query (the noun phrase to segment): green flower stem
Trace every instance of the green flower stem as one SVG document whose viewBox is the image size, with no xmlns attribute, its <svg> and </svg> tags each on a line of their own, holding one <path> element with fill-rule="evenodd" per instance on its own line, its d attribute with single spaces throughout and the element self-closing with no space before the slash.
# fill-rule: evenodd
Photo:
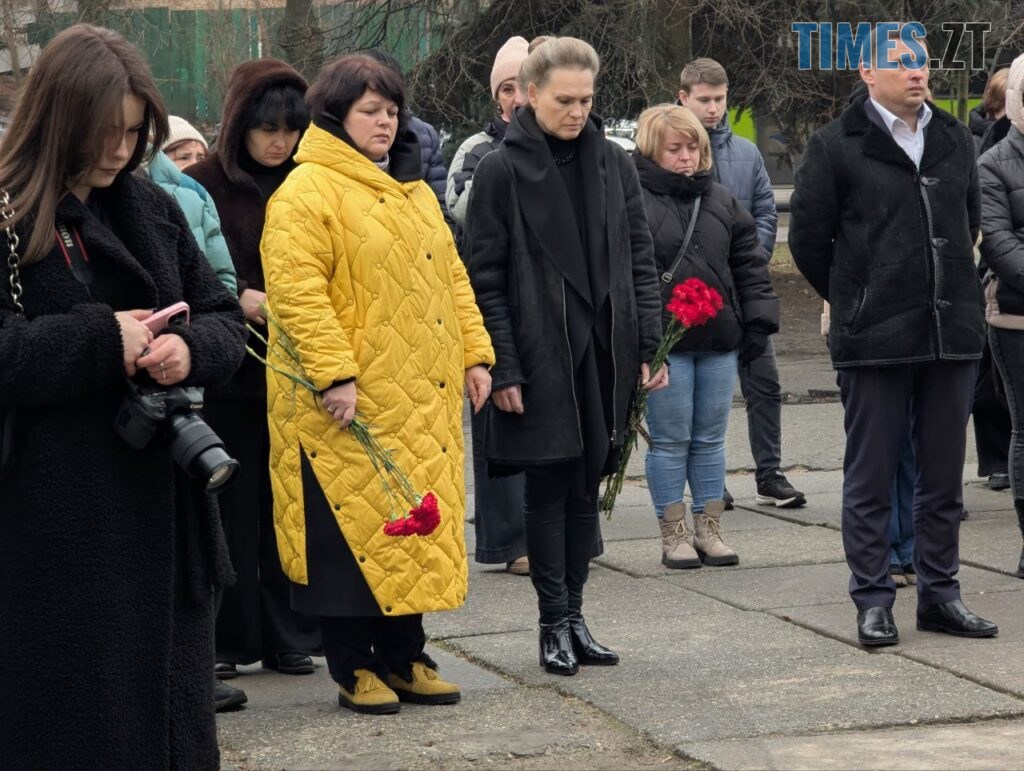
<svg viewBox="0 0 1024 771">
<path fill-rule="evenodd" d="M 420 505 L 422 499 L 413 487 L 411 481 L 394 460 L 391 452 L 372 433 L 368 424 L 357 415 L 350 424 L 348 428 L 367 456 L 381 483 L 383 491 L 389 502 L 391 521 L 400 516 L 395 509 L 401 510 L 403 501 L 413 507 Z M 271 362 L 247 345 L 247 352 L 266 367 L 308 390 L 318 399 L 321 393 L 303 371 L 299 354 L 287 334 L 271 316 L 267 315 L 268 322 L 278 334 L 275 344 L 271 345 L 265 336 L 251 324 L 245 324 L 252 335 L 267 347 L 268 357 L 272 354 L 281 359 L 292 369 Z"/>
<path fill-rule="evenodd" d="M 635 392 L 630 412 L 627 418 L 626 434 L 615 474 L 608 478 L 602 498 L 600 509 L 610 519 L 618 496 L 624 486 L 626 470 L 633 451 L 638 442 L 638 434 L 642 434 L 650 445 L 649 436 L 642 426 L 646 414 L 649 391 L 639 384 Z M 666 362 L 669 354 L 682 337 L 686 330 L 673 316 L 649 366 L 652 374 L 657 373 Z"/>
</svg>

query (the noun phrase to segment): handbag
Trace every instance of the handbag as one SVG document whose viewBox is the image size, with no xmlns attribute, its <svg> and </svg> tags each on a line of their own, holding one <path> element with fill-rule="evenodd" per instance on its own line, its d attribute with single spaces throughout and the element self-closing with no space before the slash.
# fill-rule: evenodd
<svg viewBox="0 0 1024 771">
<path fill-rule="evenodd" d="M 671 283 L 673 276 L 683 259 L 692 237 L 701 205 L 701 197 L 699 194 L 694 200 L 693 210 L 689 220 L 682 244 L 673 263 L 667 271 L 662 274 L 661 279 L 662 285 L 661 287 L 663 294 L 666 289 L 670 289 L 669 284 Z"/>
<path fill-rule="evenodd" d="M 3 227 L 7 238 L 9 250 L 7 261 L 9 273 L 9 289 L 16 315 L 22 315 L 24 310 L 20 300 L 22 289 L 20 281 L 19 259 L 17 251 L 19 243 L 18 237 L 10 223 L 14 213 L 10 206 L 10 199 L 6 190 L 0 190 L 0 217 L 3 221 Z M 13 469 L 15 461 L 14 446 L 14 437 L 17 413 L 16 406 L 11 404 L 0 405 L 0 480 L 9 475 Z"/>
</svg>

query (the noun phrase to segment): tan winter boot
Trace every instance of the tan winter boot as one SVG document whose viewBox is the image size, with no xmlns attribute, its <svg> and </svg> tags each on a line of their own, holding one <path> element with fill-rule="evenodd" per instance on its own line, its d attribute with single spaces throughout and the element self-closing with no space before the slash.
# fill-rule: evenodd
<svg viewBox="0 0 1024 771">
<path fill-rule="evenodd" d="M 717 500 L 705 502 L 705 508 L 703 512 L 695 515 L 695 530 L 694 547 L 705 564 L 715 566 L 725 566 L 736 565 L 740 562 L 737 554 L 722 541 L 720 518 L 725 508 L 725 501 Z"/>
<path fill-rule="evenodd" d="M 660 523 L 663 553 L 662 564 L 669 568 L 676 569 L 688 569 L 701 567 L 702 563 L 692 545 L 692 535 L 685 518 L 686 506 L 684 502 L 678 502 L 665 507 L 664 516 Z"/>
</svg>

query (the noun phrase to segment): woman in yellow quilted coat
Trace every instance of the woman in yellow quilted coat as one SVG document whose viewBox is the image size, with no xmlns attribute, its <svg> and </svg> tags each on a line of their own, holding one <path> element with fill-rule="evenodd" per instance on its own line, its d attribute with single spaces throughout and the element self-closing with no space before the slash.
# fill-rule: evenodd
<svg viewBox="0 0 1024 771">
<path fill-rule="evenodd" d="M 460 696 L 458 686 L 441 680 L 424 649 L 423 613 L 461 607 L 467 593 L 467 562 L 463 532 L 464 506 L 462 407 L 463 382 L 476 411 L 488 399 L 494 354 L 465 272 L 433 193 L 421 178 L 420 151 L 414 134 L 407 128 L 402 77 L 367 56 L 349 55 L 326 65 L 306 95 L 313 121 L 296 154 L 298 165 L 269 202 L 262 251 L 270 315 L 293 345 L 306 376 L 322 392 L 319 399 L 272 370 L 267 374 L 275 521 L 281 562 L 292 583 L 292 608 L 321 617 L 325 651 L 332 676 L 339 684 L 339 705 L 359 712 L 394 713 L 401 701 L 432 704 L 454 703 Z M 393 507 L 364 451 L 347 428 L 357 411 L 421 493 L 435 492 L 441 512 L 440 525 L 429 535 L 389 536 L 383 531 Z M 281 335 L 271 323 L 271 346 Z"/>
</svg>

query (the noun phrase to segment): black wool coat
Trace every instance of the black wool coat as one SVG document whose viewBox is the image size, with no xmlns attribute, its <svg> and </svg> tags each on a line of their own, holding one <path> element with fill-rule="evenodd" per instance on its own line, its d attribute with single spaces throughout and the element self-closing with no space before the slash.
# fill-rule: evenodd
<svg viewBox="0 0 1024 771">
<path fill-rule="evenodd" d="M 498 464 L 545 463 L 578 458 L 583 451 L 581 418 L 574 387 L 575 369 L 600 309 L 592 306 L 586 260 L 571 201 L 531 109 L 521 107 L 511 121 L 503 143 L 479 162 L 470 193 L 464 259 L 497 358 L 492 373 L 494 391 L 517 383 L 523 386 L 524 415 L 490 410 L 485 440 L 487 460 Z M 578 163 L 586 164 L 584 205 L 587 225 L 602 242 L 595 251 L 607 260 L 611 319 L 610 338 L 614 365 L 610 445 L 621 447 L 629 403 L 638 378 L 640 364 L 651 359 L 661 337 L 660 297 L 642 194 L 633 161 L 620 147 L 604 139 L 599 123 L 592 117 L 580 138 Z"/>
<path fill-rule="evenodd" d="M 0 273 L 0 404 L 17 408 L 16 467 L 0 484 L 0 768 L 217 768 L 218 758 L 212 695 L 213 589 L 232 580 L 217 511 L 201 485 L 178 469 L 159 440 L 143 450 L 132 449 L 114 431 L 114 420 L 126 389 L 121 335 L 114 311 L 163 307 L 184 299 L 191 307 L 191 325 L 169 329 L 184 338 L 191 351 L 190 385 L 207 386 L 227 380 L 244 357 L 244 329 L 238 304 L 216 277 L 196 243 L 177 204 L 149 180 L 122 174 L 108 190 L 94 190 L 117 237 L 85 206 L 70 194 L 59 205 L 58 218 L 78 230 L 95 274 L 89 290 L 77 282 L 56 247 L 45 259 L 20 269 L 25 315 L 14 314 L 5 259 Z"/>
<path fill-rule="evenodd" d="M 712 180 L 709 172 L 699 172 L 691 177 L 666 170 L 637 152 L 634 157 L 643 191 L 647 218 L 654 242 L 655 258 L 659 276 L 670 270 L 678 257 L 692 215 L 695 197 L 701 195 L 701 206 L 689 245 L 668 283 L 662 282 L 662 296 L 667 300 L 672 287 L 691 277 L 700 279 L 720 293 L 723 299 L 723 309 L 705 325 L 689 329 L 673 349 L 673 353 L 737 350 L 747 330 L 767 335 L 778 331 L 779 303 L 772 287 L 768 267 L 753 218 L 728 189 Z M 663 310 L 663 320 L 666 325 L 670 319 L 668 312 Z"/>
<path fill-rule="evenodd" d="M 920 170 L 886 131 L 868 116 L 865 97 L 854 102 L 841 116 L 811 136 L 797 174 L 792 198 L 789 243 L 795 263 L 814 289 L 831 304 L 830 351 L 834 367 L 890 365 L 938 360 L 955 361 L 980 359 L 985 334 L 982 291 L 973 260 L 973 245 L 980 225 L 980 191 L 972 138 L 969 130 L 951 115 L 930 104 L 933 116 L 925 131 L 925 144 Z"/>
<path fill-rule="evenodd" d="M 1001 314 L 1024 315 L 1024 136 L 1016 127 L 1011 127 L 1006 138 L 979 159 L 979 170 L 982 188 L 981 251 L 985 263 L 999 279 L 996 297 Z"/>
</svg>

